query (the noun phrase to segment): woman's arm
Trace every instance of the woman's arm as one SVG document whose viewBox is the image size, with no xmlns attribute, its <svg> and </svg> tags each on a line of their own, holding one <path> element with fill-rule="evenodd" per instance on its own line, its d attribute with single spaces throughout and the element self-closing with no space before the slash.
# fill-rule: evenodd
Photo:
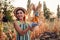
<svg viewBox="0 0 60 40">
<path fill-rule="evenodd" d="M 24 35 L 26 32 L 27 34 L 27 31 L 31 28 L 29 27 L 28 27 L 24 30 L 21 29 L 16 21 L 14 21 L 14 27 L 16 30 L 20 35 Z"/>
</svg>

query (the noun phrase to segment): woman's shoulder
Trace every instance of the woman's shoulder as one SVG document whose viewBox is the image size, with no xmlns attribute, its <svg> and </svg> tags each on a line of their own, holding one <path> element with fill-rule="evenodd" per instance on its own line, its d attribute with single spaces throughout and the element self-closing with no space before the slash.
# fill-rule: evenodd
<svg viewBox="0 0 60 40">
<path fill-rule="evenodd" d="M 20 22 L 16 20 L 14 20 L 13 23 L 14 25 L 16 23 L 20 25 Z"/>
</svg>

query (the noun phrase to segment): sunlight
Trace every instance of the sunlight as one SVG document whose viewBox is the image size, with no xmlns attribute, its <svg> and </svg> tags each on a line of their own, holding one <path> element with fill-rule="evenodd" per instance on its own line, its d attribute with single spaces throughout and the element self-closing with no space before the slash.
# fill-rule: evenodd
<svg viewBox="0 0 60 40">
<path fill-rule="evenodd" d="M 31 3 L 35 4 L 36 7 L 39 1 L 40 1 L 42 5 L 42 10 L 43 8 L 43 1 L 45 1 L 47 6 L 52 12 L 56 13 L 57 11 L 56 12 L 57 8 L 57 5 L 60 4 L 59 2 L 60 2 L 59 0 L 31 0 Z M 17 0 L 19 1 L 15 0 L 14 1 L 13 3 L 12 1 L 12 5 L 16 7 L 22 7 L 26 9 L 27 9 L 27 1 L 29 0 Z"/>
</svg>

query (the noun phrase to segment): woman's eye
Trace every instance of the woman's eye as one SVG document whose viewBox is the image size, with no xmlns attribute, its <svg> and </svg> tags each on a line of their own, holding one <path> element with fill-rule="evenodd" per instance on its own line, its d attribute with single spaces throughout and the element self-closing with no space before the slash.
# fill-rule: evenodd
<svg viewBox="0 0 60 40">
<path fill-rule="evenodd" d="M 22 14 L 22 12 L 19 13 Z"/>
<path fill-rule="evenodd" d="M 18 14 L 22 14 L 22 12 L 18 12 L 20 13 L 16 13 Z"/>
<path fill-rule="evenodd" d="M 19 14 L 18 12 L 17 14 Z"/>
</svg>

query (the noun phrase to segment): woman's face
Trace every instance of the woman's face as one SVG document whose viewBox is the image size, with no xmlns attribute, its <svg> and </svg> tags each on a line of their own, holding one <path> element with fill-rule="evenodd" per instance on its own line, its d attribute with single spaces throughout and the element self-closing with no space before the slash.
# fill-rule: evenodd
<svg viewBox="0 0 60 40">
<path fill-rule="evenodd" d="M 22 10 L 18 10 L 17 13 L 17 17 L 19 20 L 23 19 L 24 15 L 24 12 Z"/>
</svg>

